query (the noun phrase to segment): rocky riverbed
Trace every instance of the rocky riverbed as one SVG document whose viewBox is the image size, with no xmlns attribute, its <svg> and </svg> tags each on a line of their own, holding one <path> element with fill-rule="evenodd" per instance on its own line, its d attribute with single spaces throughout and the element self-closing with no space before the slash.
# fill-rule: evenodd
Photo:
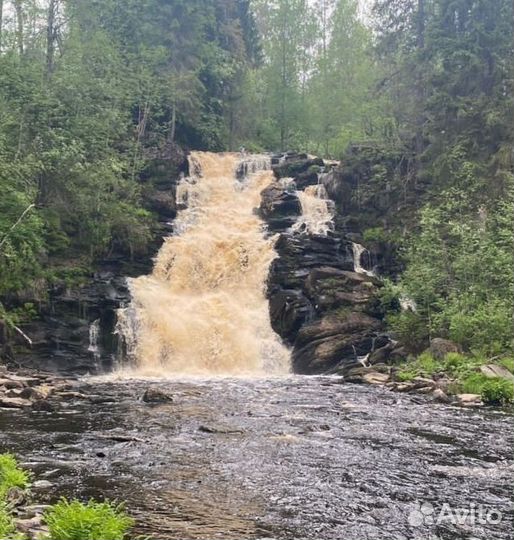
<svg viewBox="0 0 514 540">
<path fill-rule="evenodd" d="M 510 412 L 492 409 L 468 409 L 433 403 L 428 396 L 394 393 L 383 387 L 343 384 L 340 377 L 293 377 L 272 379 L 226 379 L 166 381 L 117 381 L 112 378 L 69 381 L 46 397 L 50 407 L 0 408 L 0 451 L 12 450 L 35 475 L 34 501 L 45 504 L 61 496 L 104 497 L 126 501 L 138 523 L 137 532 L 158 539 L 200 539 L 355 540 L 388 538 L 403 539 L 509 539 L 512 529 L 511 485 L 514 478 L 512 419 Z M 477 519 L 457 523 L 456 512 L 467 511 Z M 478 510 L 491 518 L 480 524 Z M 501 523 L 495 523 L 493 511 L 502 513 Z M 442 521 L 438 514 L 446 508 Z"/>
</svg>

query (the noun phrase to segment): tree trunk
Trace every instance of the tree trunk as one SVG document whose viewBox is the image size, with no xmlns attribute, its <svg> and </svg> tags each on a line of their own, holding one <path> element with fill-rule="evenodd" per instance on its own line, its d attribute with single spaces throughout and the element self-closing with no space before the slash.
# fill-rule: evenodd
<svg viewBox="0 0 514 540">
<path fill-rule="evenodd" d="M 4 0 L 0 0 L 0 52 L 1 54 L 2 46 L 2 38 L 3 20 L 3 8 Z"/>
<path fill-rule="evenodd" d="M 24 44 L 23 40 L 24 36 L 24 24 L 23 11 L 22 0 L 14 0 L 14 4 L 16 15 L 17 26 L 16 35 L 16 39 L 20 56 L 23 56 L 24 52 Z"/>
<path fill-rule="evenodd" d="M 417 34 L 416 38 L 418 53 L 418 62 L 416 90 L 416 119 L 415 134 L 416 156 L 419 170 L 420 159 L 424 148 L 423 125 L 424 127 L 424 88 L 422 71 L 420 67 L 423 63 L 421 58 L 425 47 L 425 0 L 418 0 L 417 21 Z"/>
<path fill-rule="evenodd" d="M 57 0 L 50 0 L 48 8 L 47 17 L 47 40 L 46 63 L 46 75 L 49 80 L 51 76 L 54 68 L 55 44 L 55 21 L 57 5 Z"/>
<path fill-rule="evenodd" d="M 173 103 L 172 108 L 171 129 L 169 138 L 172 143 L 175 141 L 176 131 L 177 107 L 176 109 L 176 103 Z"/>
</svg>

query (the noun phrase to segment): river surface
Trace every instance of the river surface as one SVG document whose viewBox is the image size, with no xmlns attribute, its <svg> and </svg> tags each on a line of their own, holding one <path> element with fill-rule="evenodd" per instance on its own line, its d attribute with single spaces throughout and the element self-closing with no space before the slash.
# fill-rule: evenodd
<svg viewBox="0 0 514 540">
<path fill-rule="evenodd" d="M 35 492 L 40 501 L 53 500 L 60 495 L 124 500 L 138 522 L 137 533 L 165 540 L 213 539 L 342 540 L 390 539 L 512 539 L 513 432 L 511 414 L 493 410 L 468 410 L 429 403 L 424 396 L 403 396 L 384 389 L 341 384 L 335 377 L 288 377 L 272 379 L 226 379 L 167 381 L 83 381 L 79 389 L 88 397 L 59 403 L 56 413 L 0 410 L 0 449 L 14 451 L 36 474 L 36 479 L 48 479 L 55 486 Z M 500 524 L 461 525 L 436 519 L 445 502 L 457 511 L 479 505 L 504 514 Z M 150 405 L 140 399 L 148 387 L 158 388 L 173 396 L 173 403 Z M 432 504 L 434 512 L 420 525 L 417 502 Z"/>
</svg>

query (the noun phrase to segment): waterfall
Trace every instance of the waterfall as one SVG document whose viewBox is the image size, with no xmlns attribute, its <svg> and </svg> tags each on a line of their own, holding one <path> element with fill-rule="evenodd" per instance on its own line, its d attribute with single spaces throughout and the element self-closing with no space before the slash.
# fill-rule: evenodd
<svg viewBox="0 0 514 540">
<path fill-rule="evenodd" d="M 333 220 L 334 218 L 333 203 L 329 198 L 325 187 L 321 184 L 306 187 L 304 191 L 296 191 L 301 205 L 302 213 L 298 220 L 293 226 L 293 231 L 319 235 L 327 235 L 329 231 L 332 231 L 334 226 Z"/>
<path fill-rule="evenodd" d="M 352 243 L 354 259 L 354 268 L 355 272 L 367 275 L 371 277 L 375 277 L 377 275 L 373 271 L 365 269 L 362 265 L 362 256 L 366 253 L 368 253 L 368 251 L 365 247 L 360 244 L 356 243 Z"/>
<path fill-rule="evenodd" d="M 90 324 L 89 329 L 89 343 L 88 350 L 92 355 L 96 363 L 100 360 L 100 349 L 99 345 L 100 329 L 100 319 L 97 319 Z"/>
<path fill-rule="evenodd" d="M 131 305 L 120 311 L 116 331 L 123 337 L 125 354 L 131 361 L 123 368 L 139 375 L 157 376 L 183 374 L 198 375 L 221 374 L 280 374 L 289 372 L 289 353 L 271 327 L 265 286 L 270 264 L 276 256 L 274 249 L 275 238 L 266 238 L 264 225 L 254 210 L 260 205 L 260 192 L 274 180 L 267 156 L 249 156 L 242 164 L 236 154 L 196 153 L 192 154 L 191 177 L 182 180 L 178 192 L 184 205 L 174 224 L 174 235 L 168 237 L 158 254 L 151 275 L 129 280 L 132 299 Z M 240 170 L 248 171 L 248 176 L 238 181 L 235 174 Z"/>
</svg>

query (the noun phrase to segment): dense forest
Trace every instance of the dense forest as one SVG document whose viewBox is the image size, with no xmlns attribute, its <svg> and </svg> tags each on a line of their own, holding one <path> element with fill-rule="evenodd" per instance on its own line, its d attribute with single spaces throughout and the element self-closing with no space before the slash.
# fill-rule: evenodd
<svg viewBox="0 0 514 540">
<path fill-rule="evenodd" d="M 352 159 L 371 164 L 371 186 L 378 191 L 400 186 L 408 200 L 416 200 L 411 209 L 384 228 L 374 226 L 363 232 L 368 241 L 385 241 L 394 247 L 405 271 L 384 289 L 384 304 L 403 294 L 414 301 L 418 309 L 388 316 L 391 326 L 399 335 L 415 344 L 431 336 L 449 336 L 465 348 L 493 356 L 512 349 L 513 231 L 514 198 L 513 155 L 513 8 L 510 0 L 381 0 L 361 5 L 355 0 L 182 0 L 106 1 L 44 0 L 0 0 L 0 299 L 0 316 L 11 325 L 33 315 L 36 308 L 24 298 L 43 298 L 53 280 L 78 280 L 89 273 L 96 259 L 116 251 L 135 258 L 149 249 L 156 217 L 145 202 L 145 173 L 154 156 L 185 149 L 234 150 L 242 146 L 252 151 L 300 150 L 344 161 L 353 147 Z"/>
</svg>

